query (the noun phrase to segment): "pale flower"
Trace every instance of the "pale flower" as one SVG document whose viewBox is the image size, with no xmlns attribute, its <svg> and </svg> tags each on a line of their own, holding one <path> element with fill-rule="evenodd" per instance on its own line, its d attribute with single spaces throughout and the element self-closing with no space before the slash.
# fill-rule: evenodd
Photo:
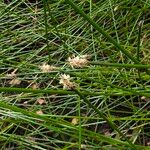
<svg viewBox="0 0 150 150">
<path fill-rule="evenodd" d="M 15 69 L 15 70 L 8 74 L 6 74 L 6 77 L 9 77 L 11 80 L 9 82 L 10 85 L 18 85 L 22 82 L 21 81 L 18 77 L 17 79 L 17 74 L 16 73 L 17 69 Z"/>
<path fill-rule="evenodd" d="M 8 74 L 5 75 L 8 77 L 13 78 L 17 76 L 16 72 L 17 70 L 16 68 L 15 70 Z"/>
<path fill-rule="evenodd" d="M 13 79 L 8 83 L 11 85 L 19 85 L 21 82 L 22 81 L 17 78 L 15 78 Z"/>
<path fill-rule="evenodd" d="M 47 102 L 43 99 L 39 98 L 38 100 L 37 98 L 37 102 L 41 105 Z"/>
<path fill-rule="evenodd" d="M 142 95 L 141 100 L 145 100 L 146 98 L 147 97 L 143 96 Z"/>
<path fill-rule="evenodd" d="M 62 86 L 63 84 L 63 89 L 71 89 L 75 88 L 75 84 L 69 80 L 71 80 L 71 79 L 70 75 L 69 75 L 64 74 L 60 75 L 60 81 L 59 82 Z"/>
<path fill-rule="evenodd" d="M 40 86 L 36 83 L 35 83 L 31 85 L 31 88 L 34 89 L 38 89 L 39 87 Z"/>
<path fill-rule="evenodd" d="M 114 11 L 117 11 L 118 10 L 118 6 L 117 5 L 114 9 Z"/>
<path fill-rule="evenodd" d="M 36 111 L 36 114 L 41 115 L 43 115 L 44 114 L 42 110 L 38 110 L 40 111 Z"/>
<path fill-rule="evenodd" d="M 75 56 L 77 57 L 73 56 L 72 58 L 70 57 L 69 56 L 68 61 L 71 67 L 74 68 L 81 68 L 87 66 L 89 55 L 82 55 L 80 56 Z"/>
<path fill-rule="evenodd" d="M 56 67 L 51 65 L 46 64 L 48 63 L 43 63 L 43 65 L 39 67 L 42 71 L 43 72 L 50 72 L 51 71 L 56 70 Z"/>
<path fill-rule="evenodd" d="M 71 122 L 73 125 L 79 124 L 78 123 L 78 119 L 77 118 L 73 118 Z"/>
</svg>

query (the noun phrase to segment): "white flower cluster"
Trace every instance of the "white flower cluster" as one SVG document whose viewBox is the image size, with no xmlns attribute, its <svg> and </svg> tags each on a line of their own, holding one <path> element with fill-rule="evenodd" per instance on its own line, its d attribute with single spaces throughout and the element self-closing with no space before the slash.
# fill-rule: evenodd
<svg viewBox="0 0 150 150">
<path fill-rule="evenodd" d="M 80 56 L 75 56 L 77 57 L 73 56 L 72 58 L 70 57 L 68 58 L 68 62 L 71 67 L 74 68 L 82 68 L 86 66 L 87 66 L 88 62 L 89 55 L 82 55 Z"/>
<path fill-rule="evenodd" d="M 67 61 L 72 68 L 81 68 L 86 67 L 88 63 L 89 55 L 79 55 L 81 56 L 78 56 L 74 57 L 76 56 L 69 57 Z M 71 81 L 71 79 L 70 75 L 62 74 L 60 76 L 60 80 L 59 82 L 62 86 L 63 84 L 63 89 L 74 89 L 76 86 L 76 84 Z M 15 70 L 9 74 L 7 74 L 7 78 L 8 77 L 12 79 L 9 83 L 9 84 L 13 85 L 17 85 L 21 83 L 21 82 L 17 77 L 16 73 L 17 69 Z M 40 70 L 45 73 L 50 72 L 58 69 L 56 68 L 58 67 L 56 67 L 52 65 L 50 65 L 45 62 L 43 64 L 39 66 Z M 35 89 L 37 88 L 34 88 L 35 86 L 32 88 Z"/>
<path fill-rule="evenodd" d="M 75 56 L 77 57 L 73 56 L 68 58 L 67 61 L 72 68 L 81 68 L 86 67 L 88 63 L 89 55 L 81 55 L 79 56 Z M 71 82 L 71 78 L 70 75 L 63 74 L 61 75 L 60 76 L 60 80 L 59 82 L 62 86 L 63 84 L 63 89 L 72 89 L 76 87 L 75 83 Z M 44 63 L 40 66 L 38 67 L 40 68 L 43 73 L 44 71 L 44 73 L 53 71 L 57 69 L 57 67 L 50 65 L 46 63 Z"/>
<path fill-rule="evenodd" d="M 86 67 L 88 63 L 89 55 L 80 55 L 82 56 L 77 56 L 69 57 L 67 61 L 68 61 L 69 65 L 73 68 L 81 68 Z M 70 75 L 69 75 L 64 74 L 60 75 L 60 82 L 59 82 L 62 86 L 63 84 L 63 89 L 74 89 L 76 86 L 76 84 L 72 82 L 71 83 L 71 79 Z"/>
<path fill-rule="evenodd" d="M 18 77 L 17 79 L 17 74 L 16 73 L 17 69 L 14 70 L 14 71 L 9 74 L 5 75 L 12 80 L 9 81 L 10 86 L 11 85 L 18 85 L 22 82 L 21 81 Z"/>
<path fill-rule="evenodd" d="M 49 65 L 46 63 L 42 63 L 44 64 L 39 67 L 40 68 L 42 72 L 48 72 L 53 71 L 57 69 L 55 66 Z"/>
<path fill-rule="evenodd" d="M 75 88 L 75 84 L 69 80 L 71 80 L 71 79 L 70 75 L 62 74 L 61 76 L 60 74 L 60 79 L 59 83 L 63 85 L 63 89 L 71 89 Z"/>
</svg>

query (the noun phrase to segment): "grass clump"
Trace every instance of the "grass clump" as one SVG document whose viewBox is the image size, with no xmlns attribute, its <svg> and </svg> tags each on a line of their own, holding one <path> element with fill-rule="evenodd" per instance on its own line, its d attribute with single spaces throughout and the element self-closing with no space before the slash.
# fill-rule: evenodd
<svg viewBox="0 0 150 150">
<path fill-rule="evenodd" d="M 80 1 L 76 0 L 48 1 L 14 0 L 0 1 L 0 44 L 1 42 L 0 61 L 0 113 L 1 117 L 0 126 L 0 149 L 40 149 L 38 150 L 54 149 L 149 149 L 150 142 L 149 123 L 150 78 L 149 51 L 149 34 L 148 30 L 149 24 L 149 1 L 115 1 L 111 0 L 99 1 L 86 0 Z"/>
</svg>

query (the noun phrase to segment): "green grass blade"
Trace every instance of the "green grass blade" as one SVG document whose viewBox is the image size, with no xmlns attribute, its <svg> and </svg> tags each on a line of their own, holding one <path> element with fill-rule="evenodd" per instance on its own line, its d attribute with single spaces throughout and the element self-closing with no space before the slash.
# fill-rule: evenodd
<svg viewBox="0 0 150 150">
<path fill-rule="evenodd" d="M 91 103 L 85 96 L 83 96 L 79 90 L 80 89 L 75 89 L 75 91 L 80 97 L 82 99 L 86 102 L 84 103 L 87 103 L 89 107 L 93 109 L 99 116 L 100 117 L 104 119 L 108 124 L 111 128 L 118 132 L 120 136 L 126 140 L 130 145 L 132 148 L 132 149 L 136 149 L 135 145 L 133 144 L 132 143 L 132 142 L 127 139 L 125 135 L 121 132 L 115 124 L 111 121 L 98 109 L 92 104 Z"/>
<path fill-rule="evenodd" d="M 135 63 L 139 63 L 140 62 L 136 59 L 127 51 L 119 44 L 106 32 L 94 21 L 88 16 L 75 4 L 70 0 L 65 0 L 67 4 L 71 5 L 72 8 L 78 13 L 86 20 L 98 31 L 105 37 L 110 41 L 108 42 L 111 42 L 117 49 L 117 50 L 122 52 L 123 53 Z"/>
</svg>

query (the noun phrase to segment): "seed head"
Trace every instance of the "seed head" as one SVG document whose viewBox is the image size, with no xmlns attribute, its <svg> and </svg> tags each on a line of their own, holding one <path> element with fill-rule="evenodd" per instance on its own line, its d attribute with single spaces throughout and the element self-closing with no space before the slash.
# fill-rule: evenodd
<svg viewBox="0 0 150 150">
<path fill-rule="evenodd" d="M 68 58 L 68 62 L 71 67 L 74 68 L 82 68 L 86 66 L 87 66 L 88 62 L 89 55 L 82 55 L 80 56 L 76 56 L 75 58 L 75 56 L 71 58 L 71 57 Z"/>
<path fill-rule="evenodd" d="M 50 65 L 46 64 L 48 63 L 42 63 L 44 64 L 39 67 L 40 68 L 42 72 L 49 72 L 57 69 L 55 68 L 57 67 Z"/>
<path fill-rule="evenodd" d="M 21 82 L 22 81 L 17 78 L 15 78 L 13 79 L 8 83 L 11 85 L 19 85 Z"/>
<path fill-rule="evenodd" d="M 71 79 L 70 75 L 69 75 L 64 74 L 60 75 L 60 81 L 59 82 L 62 86 L 63 84 L 63 89 L 71 89 L 75 88 L 75 84 L 69 80 L 71 80 Z"/>
</svg>

